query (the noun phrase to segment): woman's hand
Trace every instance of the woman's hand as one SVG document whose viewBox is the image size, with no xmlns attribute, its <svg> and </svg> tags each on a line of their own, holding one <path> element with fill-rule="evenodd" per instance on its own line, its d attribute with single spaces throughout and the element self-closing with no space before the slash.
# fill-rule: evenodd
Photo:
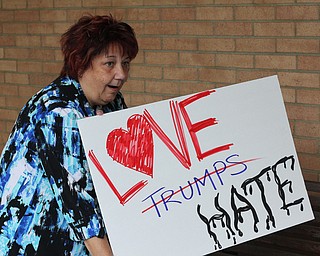
<svg viewBox="0 0 320 256">
<path fill-rule="evenodd" d="M 91 238 L 84 241 L 85 245 L 92 256 L 113 256 L 113 253 L 108 240 L 106 236 L 104 238 L 94 237 Z"/>
</svg>

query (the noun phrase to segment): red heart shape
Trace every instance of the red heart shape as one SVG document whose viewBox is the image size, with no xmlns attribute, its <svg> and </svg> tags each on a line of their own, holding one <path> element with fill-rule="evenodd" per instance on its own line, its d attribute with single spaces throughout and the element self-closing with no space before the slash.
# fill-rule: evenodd
<svg viewBox="0 0 320 256">
<path fill-rule="evenodd" d="M 153 175 L 153 154 L 154 150 L 152 132 L 148 122 L 143 115 L 136 114 L 129 117 L 127 121 L 127 125 L 128 131 L 121 128 L 116 129 L 110 132 L 108 135 L 106 143 L 106 148 L 109 155 L 112 159 L 125 166 L 137 171 L 148 175 L 152 177 Z"/>
</svg>

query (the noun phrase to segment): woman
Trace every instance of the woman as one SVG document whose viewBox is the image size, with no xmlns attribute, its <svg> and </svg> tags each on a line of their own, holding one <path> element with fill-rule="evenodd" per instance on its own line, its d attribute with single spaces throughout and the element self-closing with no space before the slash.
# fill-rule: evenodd
<svg viewBox="0 0 320 256">
<path fill-rule="evenodd" d="M 120 89 L 127 80 L 131 60 L 135 58 L 138 51 L 138 45 L 133 29 L 127 24 L 116 20 L 111 16 L 83 16 L 61 38 L 62 51 L 64 55 L 64 65 L 58 78 L 31 98 L 20 112 L 8 141 L 1 155 L 0 170 L 0 255 L 112 255 L 112 251 L 108 242 L 105 229 L 97 201 L 79 133 L 76 120 L 82 118 L 126 108 Z"/>
</svg>

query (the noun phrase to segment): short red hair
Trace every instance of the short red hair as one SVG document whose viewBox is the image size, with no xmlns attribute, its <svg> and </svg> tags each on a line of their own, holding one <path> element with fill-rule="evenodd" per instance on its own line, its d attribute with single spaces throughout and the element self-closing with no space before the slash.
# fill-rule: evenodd
<svg viewBox="0 0 320 256">
<path fill-rule="evenodd" d="M 130 59 L 134 59 L 138 52 L 138 45 L 133 28 L 126 23 L 119 21 L 112 17 L 112 15 L 98 16 L 87 15 L 82 17 L 63 34 L 60 41 L 62 52 L 64 56 L 64 64 L 60 74 L 62 76 L 68 76 L 78 81 L 78 79 L 90 66 L 94 57 L 107 50 L 110 44 L 118 44 L 122 49 L 124 54 L 128 55 Z"/>
</svg>

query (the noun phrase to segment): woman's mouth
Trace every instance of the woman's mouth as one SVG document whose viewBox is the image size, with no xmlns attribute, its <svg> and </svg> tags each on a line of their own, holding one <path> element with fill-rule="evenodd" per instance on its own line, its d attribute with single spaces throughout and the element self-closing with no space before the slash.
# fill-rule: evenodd
<svg viewBox="0 0 320 256">
<path fill-rule="evenodd" d="M 118 86 L 112 85 L 107 85 L 109 88 L 114 89 L 118 89 Z"/>
</svg>

